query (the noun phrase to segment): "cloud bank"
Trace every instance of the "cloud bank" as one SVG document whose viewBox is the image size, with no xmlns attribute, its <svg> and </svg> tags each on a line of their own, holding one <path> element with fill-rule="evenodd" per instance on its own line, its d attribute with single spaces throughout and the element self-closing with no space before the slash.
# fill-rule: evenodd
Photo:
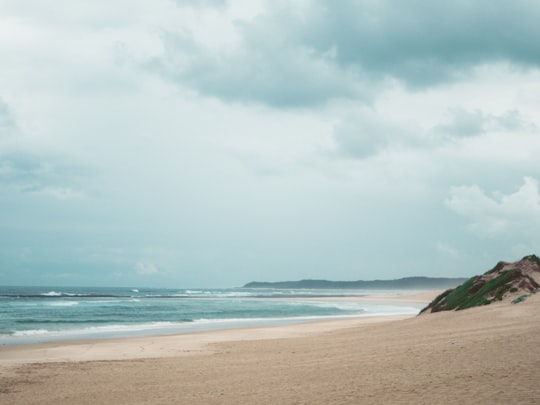
<svg viewBox="0 0 540 405">
<path fill-rule="evenodd" d="M 381 279 L 413 275 L 466 276 L 491 267 L 496 260 L 512 260 L 540 250 L 537 228 L 540 131 L 539 5 L 534 1 L 494 2 L 384 0 L 325 2 L 317 0 L 273 1 L 260 0 L 194 1 L 175 0 L 98 2 L 71 1 L 61 6 L 33 1 L 7 0 L 0 3 L 0 242 L 0 284 L 139 285 L 191 287 L 234 286 L 250 281 L 313 278 L 342 279 Z"/>
<path fill-rule="evenodd" d="M 540 7 L 533 2 L 525 0 L 494 4 L 490 1 L 456 2 L 407 0 L 398 4 L 390 0 L 342 1 L 334 4 L 313 0 L 269 6 L 252 20 L 235 22 L 234 26 L 237 42 L 219 49 L 211 48 L 198 41 L 197 32 L 168 31 L 164 37 L 165 53 L 153 63 L 156 70 L 172 81 L 192 88 L 203 94 L 238 102 L 257 102 L 279 108 L 311 106 L 337 99 L 359 99 L 368 103 L 373 101 L 382 88 L 396 82 L 417 90 L 469 79 L 477 74 L 476 69 L 488 64 L 507 64 L 516 69 L 537 69 L 540 63 L 537 39 L 540 33 L 537 22 L 540 15 Z"/>
</svg>

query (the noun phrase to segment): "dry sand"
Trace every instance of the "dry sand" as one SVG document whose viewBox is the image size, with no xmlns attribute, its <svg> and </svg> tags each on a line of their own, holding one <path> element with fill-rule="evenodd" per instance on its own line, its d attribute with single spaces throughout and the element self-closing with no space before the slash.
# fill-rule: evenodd
<svg viewBox="0 0 540 405">
<path fill-rule="evenodd" d="M 374 318 L 331 321 L 275 327 L 206 332 L 173 336 L 0 347 L 0 404 L 99 404 L 103 403 L 148 404 L 277 404 L 448 403 L 540 403 L 540 293 L 519 304 L 500 303 L 464 311 L 433 314 L 409 318 Z"/>
</svg>

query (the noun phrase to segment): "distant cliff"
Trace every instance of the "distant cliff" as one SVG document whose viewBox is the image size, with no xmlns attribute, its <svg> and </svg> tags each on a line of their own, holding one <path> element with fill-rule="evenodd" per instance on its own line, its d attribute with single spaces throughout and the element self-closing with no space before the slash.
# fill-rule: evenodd
<svg viewBox="0 0 540 405">
<path fill-rule="evenodd" d="M 458 287 L 446 291 L 434 299 L 421 313 L 429 313 L 450 310 L 460 310 L 488 304 L 507 299 L 512 299 L 514 304 L 523 301 L 527 296 L 540 290 L 540 259 L 535 255 L 529 255 L 517 262 L 512 263 L 500 262 L 491 270 L 481 275 L 472 277 Z"/>
<path fill-rule="evenodd" d="M 420 277 L 408 277 L 394 280 L 350 281 L 309 280 L 292 281 L 270 282 L 251 282 L 244 285 L 244 288 L 261 288 L 288 289 L 292 288 L 297 289 L 440 289 L 454 287 L 465 281 L 467 278 L 442 278 Z"/>
</svg>

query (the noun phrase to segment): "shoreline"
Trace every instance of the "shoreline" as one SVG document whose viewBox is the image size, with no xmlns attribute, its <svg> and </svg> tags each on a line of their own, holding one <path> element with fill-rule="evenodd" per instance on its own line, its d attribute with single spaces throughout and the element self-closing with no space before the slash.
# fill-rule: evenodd
<svg viewBox="0 0 540 405">
<path fill-rule="evenodd" d="M 29 363 L 73 361 L 114 360 L 160 357 L 204 352 L 207 345 L 224 341 L 234 341 L 252 339 L 288 338 L 302 336 L 312 333 L 319 333 L 361 325 L 409 318 L 417 315 L 360 315 L 359 316 L 318 318 L 311 320 L 302 320 L 292 319 L 287 322 L 267 325 L 243 326 L 198 330 L 177 333 L 161 334 L 149 334 L 140 336 L 70 339 L 53 340 L 44 342 L 0 345 L 0 368 L 7 365 L 17 365 Z M 295 298 L 296 301 L 346 302 L 363 302 L 409 304 L 427 304 L 439 291 L 424 291 L 411 294 L 368 296 L 328 297 L 307 297 Z M 168 348 L 174 345 L 181 349 L 175 350 Z M 280 297 L 275 300 L 288 300 Z"/>
<path fill-rule="evenodd" d="M 377 309 L 375 313 L 370 312 L 342 315 L 304 315 L 290 317 L 203 319 L 190 322 L 147 322 L 131 324 L 123 324 L 76 329 L 72 329 L 44 331 L 36 334 L 8 335 L 0 337 L 0 348 L 4 346 L 70 342 L 95 340 L 102 341 L 110 339 L 137 338 L 160 336 L 166 336 L 233 329 L 244 329 L 264 327 L 274 327 L 337 320 L 398 315 L 415 315 L 421 310 L 420 305 L 426 305 L 436 293 L 432 291 L 414 291 L 388 292 L 377 295 L 319 296 L 285 297 L 273 297 L 269 298 L 253 297 L 243 297 L 235 298 L 236 301 L 257 301 L 261 300 L 280 302 L 299 303 L 306 302 L 319 304 L 331 303 L 366 304 Z M 211 298 L 218 302 L 221 298 Z"/>
<path fill-rule="evenodd" d="M 540 396 L 540 293 L 518 304 L 503 302 L 461 311 L 400 317 L 359 318 L 260 328 L 236 329 L 167 336 L 1 347 L 0 352 L 0 402 L 33 404 L 160 403 L 199 404 L 344 403 L 439 403 L 443 397 L 445 403 L 535 403 Z"/>
<path fill-rule="evenodd" d="M 155 335 L 136 337 L 126 337 L 99 339 L 82 339 L 0 346 L 0 368 L 35 363 L 104 361 L 130 360 L 182 356 L 212 352 L 209 346 L 226 342 L 235 342 L 280 339 L 299 338 L 313 334 L 324 333 L 365 325 L 396 321 L 414 317 L 414 315 L 390 315 L 380 316 L 354 317 L 343 319 L 329 319 L 275 326 L 245 327 L 201 331 L 167 335 Z"/>
</svg>

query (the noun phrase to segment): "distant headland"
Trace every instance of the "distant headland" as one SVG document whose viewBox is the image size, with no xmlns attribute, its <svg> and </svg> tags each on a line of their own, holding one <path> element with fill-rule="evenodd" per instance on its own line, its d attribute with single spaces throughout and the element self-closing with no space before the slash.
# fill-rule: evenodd
<svg viewBox="0 0 540 405">
<path fill-rule="evenodd" d="M 252 288 L 293 289 L 423 289 L 441 289 L 454 287 L 466 281 L 466 278 L 443 278 L 421 277 L 405 277 L 405 278 L 386 280 L 374 280 L 340 281 L 318 280 L 308 279 L 296 281 L 262 282 L 250 282 L 244 285 L 243 288 Z"/>
</svg>

